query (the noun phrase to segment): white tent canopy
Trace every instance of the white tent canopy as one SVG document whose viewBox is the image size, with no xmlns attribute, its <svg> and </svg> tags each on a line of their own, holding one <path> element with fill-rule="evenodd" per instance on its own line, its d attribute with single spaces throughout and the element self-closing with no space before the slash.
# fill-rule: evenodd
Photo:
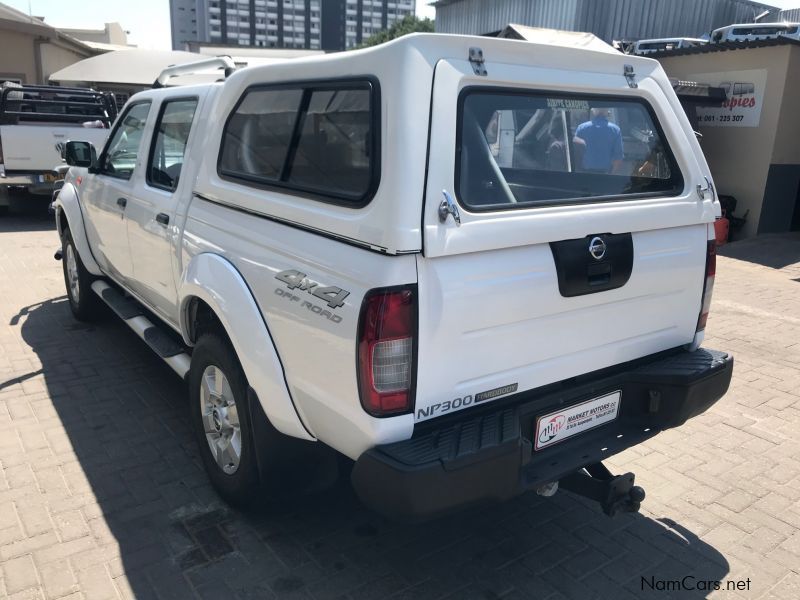
<svg viewBox="0 0 800 600">
<path fill-rule="evenodd" d="M 500 32 L 499 37 L 524 40 L 541 44 L 578 47 L 598 51 L 619 54 L 617 50 L 592 33 L 559 30 L 555 29 L 532 27 L 516 24 L 510 24 Z"/>
<path fill-rule="evenodd" d="M 119 84 L 141 86 L 151 86 L 163 69 L 169 66 L 193 62 L 207 58 L 195 53 L 179 51 L 166 51 L 132 48 L 110 52 L 83 60 L 61 69 L 50 76 L 50 81 L 64 84 L 87 83 Z"/>
</svg>

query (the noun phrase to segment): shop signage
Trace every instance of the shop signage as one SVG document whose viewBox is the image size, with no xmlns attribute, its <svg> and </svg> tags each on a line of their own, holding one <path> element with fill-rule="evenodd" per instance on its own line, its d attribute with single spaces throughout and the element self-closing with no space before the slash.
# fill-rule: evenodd
<svg viewBox="0 0 800 600">
<path fill-rule="evenodd" d="M 766 87 L 767 69 L 756 70 L 734 71 L 688 75 L 687 79 L 701 83 L 706 83 L 712 86 L 720 87 L 725 90 L 727 98 L 721 107 L 698 107 L 699 127 L 758 127 Z"/>
</svg>

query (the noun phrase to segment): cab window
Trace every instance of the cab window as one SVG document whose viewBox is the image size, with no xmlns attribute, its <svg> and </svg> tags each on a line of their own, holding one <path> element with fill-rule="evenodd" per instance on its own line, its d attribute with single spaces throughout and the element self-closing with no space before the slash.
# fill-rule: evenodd
<svg viewBox="0 0 800 600">
<path fill-rule="evenodd" d="M 187 143 L 198 101 L 196 98 L 190 98 L 165 101 L 161 108 L 150 153 L 147 170 L 147 181 L 149 185 L 170 191 L 174 191 L 177 187 L 183 163 Z"/>
<path fill-rule="evenodd" d="M 130 107 L 121 118 L 107 145 L 102 157 L 100 171 L 104 174 L 123 179 L 130 179 L 135 167 L 143 132 L 150 109 L 152 103 L 148 101 L 135 104 Z"/>
</svg>

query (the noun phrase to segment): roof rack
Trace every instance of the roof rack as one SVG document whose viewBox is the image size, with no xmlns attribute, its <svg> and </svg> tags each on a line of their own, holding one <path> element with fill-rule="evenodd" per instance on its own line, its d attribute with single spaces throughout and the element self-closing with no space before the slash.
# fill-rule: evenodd
<svg viewBox="0 0 800 600">
<path fill-rule="evenodd" d="M 224 77 L 226 78 L 236 70 L 236 65 L 230 56 L 217 56 L 178 65 L 171 65 L 163 70 L 153 84 L 153 88 L 158 88 L 165 87 L 168 80 L 174 76 L 193 74 L 199 71 L 215 67 L 224 69 Z"/>
</svg>

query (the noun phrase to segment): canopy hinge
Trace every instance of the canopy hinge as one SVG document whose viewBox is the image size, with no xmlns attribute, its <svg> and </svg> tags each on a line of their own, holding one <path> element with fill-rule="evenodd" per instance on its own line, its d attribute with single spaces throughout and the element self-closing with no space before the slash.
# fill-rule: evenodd
<svg viewBox="0 0 800 600">
<path fill-rule="evenodd" d="M 635 73 L 633 65 L 625 64 L 624 67 L 624 75 L 627 81 L 630 88 L 639 88 L 635 78 Z"/>
<path fill-rule="evenodd" d="M 481 76 L 487 76 L 488 74 L 485 65 L 483 50 L 478 47 L 469 47 L 469 61 L 473 68 L 475 74 Z"/>
</svg>

